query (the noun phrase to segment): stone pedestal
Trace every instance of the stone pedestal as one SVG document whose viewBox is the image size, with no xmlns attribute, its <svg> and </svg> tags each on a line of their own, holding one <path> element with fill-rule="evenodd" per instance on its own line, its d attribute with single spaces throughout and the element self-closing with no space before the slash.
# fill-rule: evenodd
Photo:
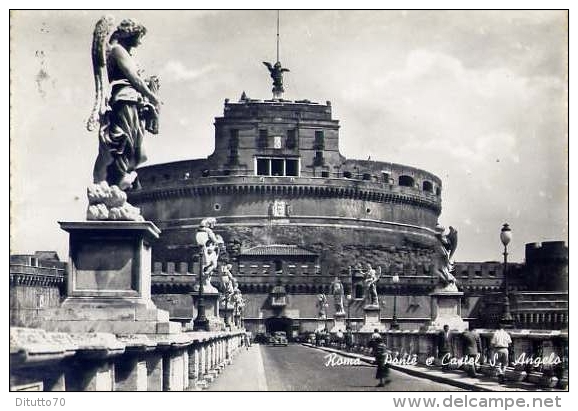
<svg viewBox="0 0 578 411">
<path fill-rule="evenodd" d="M 468 322 L 464 321 L 461 316 L 461 299 L 463 295 L 463 292 L 455 291 L 439 291 L 437 290 L 430 294 L 431 300 L 431 320 L 421 329 L 427 331 L 433 331 L 442 330 L 444 325 L 448 325 L 450 330 L 459 331 L 463 331 L 468 329 Z"/>
<path fill-rule="evenodd" d="M 346 325 L 345 320 L 346 314 L 337 312 L 334 315 L 334 325 L 331 330 L 330 332 L 332 333 L 336 333 L 340 331 L 344 333 L 346 330 Z"/>
<path fill-rule="evenodd" d="M 327 321 L 326 317 L 322 317 L 317 319 L 317 325 L 316 330 L 322 331 L 325 330 Z"/>
<path fill-rule="evenodd" d="M 380 310 L 379 306 L 375 305 L 366 305 L 364 308 L 364 322 L 362 327 L 358 332 L 372 332 L 376 329 L 380 332 L 386 331 L 385 325 L 381 323 L 380 316 Z"/>
<path fill-rule="evenodd" d="M 151 298 L 151 243 L 159 237 L 160 231 L 152 222 L 107 221 L 88 221 L 84 222 L 60 222 L 61 228 L 69 233 L 69 265 L 67 297 L 59 308 L 46 310 L 45 320 L 41 324 L 42 328 L 49 331 L 76 332 L 104 332 L 116 334 L 155 334 L 178 333 L 181 328 L 179 323 L 169 322 L 168 312 L 156 308 Z"/>
<path fill-rule="evenodd" d="M 223 305 L 220 309 L 220 315 L 223 320 L 224 324 L 230 328 L 227 329 L 232 330 L 234 327 L 234 322 L 233 313 L 234 309 L 232 305 L 233 304 L 228 304 L 227 308 Z"/>
<path fill-rule="evenodd" d="M 204 306 L 205 316 L 208 322 L 206 331 L 220 331 L 224 329 L 224 322 L 219 313 L 219 295 L 215 288 L 215 292 L 207 292 L 204 290 L 202 297 Z M 192 295 L 193 299 L 193 303 L 195 307 L 198 307 L 198 302 L 199 296 L 198 291 Z M 189 328 L 193 330 L 195 318 L 189 323 Z"/>
</svg>

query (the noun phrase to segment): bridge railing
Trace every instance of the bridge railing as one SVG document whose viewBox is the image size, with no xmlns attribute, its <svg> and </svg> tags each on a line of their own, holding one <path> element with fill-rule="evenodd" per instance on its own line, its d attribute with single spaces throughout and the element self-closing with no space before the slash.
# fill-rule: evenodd
<svg viewBox="0 0 578 411">
<path fill-rule="evenodd" d="M 203 388 L 210 381 L 230 362 L 242 344 L 244 330 L 224 332 L 185 332 L 174 334 L 116 336 L 108 333 L 84 333 L 74 334 L 50 332 L 38 329 L 12 327 L 10 331 L 10 391 L 30 390 L 45 391 L 179 391 Z"/>
</svg>

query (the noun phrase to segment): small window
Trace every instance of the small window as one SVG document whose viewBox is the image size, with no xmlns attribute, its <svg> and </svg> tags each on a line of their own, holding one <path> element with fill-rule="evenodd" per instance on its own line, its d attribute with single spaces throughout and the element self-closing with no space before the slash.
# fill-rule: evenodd
<svg viewBox="0 0 578 411">
<path fill-rule="evenodd" d="M 271 162 L 271 175 L 274 176 L 284 176 L 284 160 L 282 159 L 272 159 Z"/>
<path fill-rule="evenodd" d="M 265 176 L 269 176 L 270 174 L 270 159 L 257 159 L 257 175 Z"/>
<path fill-rule="evenodd" d="M 286 149 L 295 149 L 297 144 L 296 135 L 296 129 L 291 129 L 287 131 Z"/>
<path fill-rule="evenodd" d="M 469 275 L 469 274 L 467 270 L 463 270 L 461 274 L 462 277 L 468 277 Z"/>
<path fill-rule="evenodd" d="M 382 181 L 387 184 L 389 183 L 390 178 L 390 174 L 386 172 L 382 172 Z"/>
<path fill-rule="evenodd" d="M 316 151 L 314 159 L 314 165 L 317 166 L 323 166 L 324 164 L 323 152 L 321 151 Z"/>
<path fill-rule="evenodd" d="M 423 190 L 423 191 L 428 192 L 433 192 L 433 186 L 431 182 L 429 181 L 424 181 L 422 186 Z"/>
<path fill-rule="evenodd" d="M 327 171 L 322 171 L 321 174 L 322 177 L 327 178 L 329 177 L 329 172 Z"/>
<path fill-rule="evenodd" d="M 202 177 L 209 177 L 210 175 L 210 171 L 208 170 L 203 170 L 202 173 Z"/>
<path fill-rule="evenodd" d="M 362 177 L 363 180 L 371 180 L 371 174 L 367 173 L 364 173 Z"/>
<path fill-rule="evenodd" d="M 411 176 L 403 175 L 399 177 L 399 185 L 402 186 L 409 187 L 413 187 L 414 185 L 414 180 Z"/>
<path fill-rule="evenodd" d="M 317 150 L 323 150 L 325 149 L 324 138 L 324 132 L 320 130 L 316 131 L 315 132 L 315 136 L 314 149 Z"/>
<path fill-rule="evenodd" d="M 275 268 L 275 270 L 277 273 L 281 273 L 283 269 L 283 262 L 280 260 L 275 260 L 274 264 Z"/>
<path fill-rule="evenodd" d="M 294 159 L 287 159 L 285 162 L 285 175 L 288 176 L 298 176 L 298 160 Z"/>
<path fill-rule="evenodd" d="M 266 129 L 261 129 L 259 130 L 258 147 L 261 148 L 267 148 L 268 146 L 268 130 Z"/>
<path fill-rule="evenodd" d="M 219 203 L 215 203 L 214 205 L 214 209 L 215 211 L 219 211 L 221 209 L 221 205 Z"/>
<path fill-rule="evenodd" d="M 477 277 L 481 277 L 482 275 L 482 271 L 478 270 L 475 271 L 475 276 Z"/>
<path fill-rule="evenodd" d="M 492 270 L 488 272 L 489 276 L 494 277 L 496 276 L 496 271 Z"/>
<path fill-rule="evenodd" d="M 351 178 L 351 172 L 349 171 L 344 171 L 343 174 L 344 178 Z"/>
<path fill-rule="evenodd" d="M 436 195 L 439 196 L 441 195 L 441 189 L 442 188 L 438 187 L 436 189 Z"/>
</svg>

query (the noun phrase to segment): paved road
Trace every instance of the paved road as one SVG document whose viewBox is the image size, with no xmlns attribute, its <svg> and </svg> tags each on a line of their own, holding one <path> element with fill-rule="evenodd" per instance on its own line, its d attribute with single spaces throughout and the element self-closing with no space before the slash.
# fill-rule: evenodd
<svg viewBox="0 0 578 411">
<path fill-rule="evenodd" d="M 455 387 L 415 377 L 399 372 L 391 370 L 392 383 L 383 388 L 374 387 L 378 382 L 374 378 L 376 368 L 365 365 L 344 365 L 326 366 L 328 353 L 317 349 L 291 344 L 286 347 L 259 346 L 262 359 L 267 389 L 271 391 L 375 391 L 379 390 L 394 391 L 455 391 L 460 390 Z"/>
</svg>

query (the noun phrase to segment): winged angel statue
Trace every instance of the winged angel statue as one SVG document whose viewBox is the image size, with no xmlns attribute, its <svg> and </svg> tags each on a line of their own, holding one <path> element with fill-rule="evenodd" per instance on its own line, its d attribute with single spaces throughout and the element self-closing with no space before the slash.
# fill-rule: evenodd
<svg viewBox="0 0 578 411">
<path fill-rule="evenodd" d="M 267 61 L 262 63 L 269 69 L 270 75 L 273 80 L 273 87 L 272 91 L 275 98 L 280 98 L 284 91 L 283 84 L 283 72 L 289 72 L 290 70 L 282 67 L 281 63 L 278 61 L 273 65 Z"/>
<path fill-rule="evenodd" d="M 146 160 L 143 144 L 145 130 L 158 135 L 158 120 L 160 101 L 158 97 L 159 81 L 155 75 L 144 80 L 131 52 L 140 45 L 147 28 L 133 19 L 122 20 L 118 26 L 114 27 L 114 19 L 108 15 L 98 20 L 93 34 L 92 53 L 95 87 L 95 102 L 87 123 L 88 132 L 98 128 L 99 142 L 99 152 L 93 168 L 93 185 L 88 187 L 89 208 L 87 214 L 87 219 L 104 220 L 142 220 L 139 209 L 126 202 L 126 190 L 140 187 L 135 169 Z"/>
</svg>

